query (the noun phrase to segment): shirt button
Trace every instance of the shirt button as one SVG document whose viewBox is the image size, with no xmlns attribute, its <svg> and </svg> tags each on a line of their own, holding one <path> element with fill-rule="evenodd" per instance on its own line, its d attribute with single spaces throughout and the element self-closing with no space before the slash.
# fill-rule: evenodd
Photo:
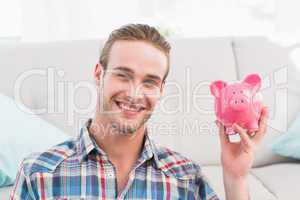
<svg viewBox="0 0 300 200">
<path fill-rule="evenodd" d="M 111 172 L 110 172 L 106 175 L 110 178 L 114 177 L 113 173 Z"/>
</svg>

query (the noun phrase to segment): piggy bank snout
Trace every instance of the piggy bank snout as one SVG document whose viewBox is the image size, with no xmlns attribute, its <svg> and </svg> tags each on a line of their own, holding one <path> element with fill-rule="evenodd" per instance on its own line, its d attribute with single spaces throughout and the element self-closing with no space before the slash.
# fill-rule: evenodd
<svg viewBox="0 0 300 200">
<path fill-rule="evenodd" d="M 243 96 L 235 96 L 231 98 L 229 102 L 230 107 L 235 110 L 242 110 L 247 108 L 249 104 L 249 99 Z"/>
</svg>

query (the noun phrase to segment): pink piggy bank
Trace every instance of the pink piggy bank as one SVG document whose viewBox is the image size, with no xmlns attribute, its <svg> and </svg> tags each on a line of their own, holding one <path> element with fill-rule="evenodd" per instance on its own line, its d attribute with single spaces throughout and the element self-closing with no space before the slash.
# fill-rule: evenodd
<svg viewBox="0 0 300 200">
<path fill-rule="evenodd" d="M 222 123 L 225 126 L 226 134 L 228 134 L 229 140 L 230 142 L 235 143 L 240 141 L 239 134 L 235 133 L 233 126 L 232 128 L 233 123 L 237 123 L 245 129 L 247 129 L 250 134 L 254 133 L 254 131 L 258 130 L 258 123 L 260 115 L 262 108 L 261 96 L 258 92 L 261 86 L 261 77 L 257 74 L 251 74 L 247 76 L 242 82 L 230 84 L 220 80 L 214 81 L 210 86 L 210 90 L 212 94 L 215 98 L 215 113 L 218 121 Z"/>
</svg>

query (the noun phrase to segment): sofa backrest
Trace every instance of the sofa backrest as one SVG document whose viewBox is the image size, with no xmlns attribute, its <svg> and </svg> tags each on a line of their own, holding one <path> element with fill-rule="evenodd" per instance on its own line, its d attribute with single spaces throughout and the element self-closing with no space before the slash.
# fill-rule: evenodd
<svg viewBox="0 0 300 200">
<path fill-rule="evenodd" d="M 170 41 L 172 46 L 170 74 L 167 79 L 164 96 L 160 101 L 148 124 L 149 130 L 152 137 L 157 142 L 183 154 L 202 164 L 220 164 L 220 149 L 217 129 L 214 123 L 213 99 L 209 92 L 209 83 L 214 80 L 219 79 L 230 81 L 234 81 L 250 71 L 261 71 L 261 67 L 266 67 L 253 63 L 258 68 L 252 68 L 252 64 L 248 64 L 247 59 L 252 59 L 253 52 L 247 51 L 240 47 L 246 41 L 251 41 L 251 38 L 195 38 L 191 39 L 174 39 Z M 0 92 L 19 100 L 26 106 L 38 112 L 41 117 L 70 134 L 75 136 L 87 118 L 93 117 L 96 103 L 96 90 L 93 79 L 93 73 L 94 67 L 97 62 L 103 41 L 98 40 L 59 42 L 35 44 L 6 44 L 0 45 L 0 64 L 2 77 L 0 87 Z M 257 161 L 257 166 L 283 160 L 263 148 L 262 158 Z M 261 60 L 273 59 L 269 57 Z"/>
</svg>

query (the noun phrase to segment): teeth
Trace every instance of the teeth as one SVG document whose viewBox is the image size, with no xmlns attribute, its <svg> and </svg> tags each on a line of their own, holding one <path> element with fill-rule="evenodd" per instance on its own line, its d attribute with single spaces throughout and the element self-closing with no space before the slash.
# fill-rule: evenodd
<svg viewBox="0 0 300 200">
<path fill-rule="evenodd" d="M 127 110 L 133 111 L 137 111 L 137 110 L 130 107 L 124 104 L 121 104 L 121 107 Z"/>
<path fill-rule="evenodd" d="M 139 112 L 143 110 L 144 109 L 146 108 L 143 105 L 139 104 L 134 104 L 136 105 L 125 103 L 121 101 L 115 100 L 117 101 L 115 101 L 118 106 L 123 110 L 128 110 L 134 112 Z"/>
<path fill-rule="evenodd" d="M 133 108 L 128 105 L 123 103 L 119 103 L 120 107 L 124 110 L 128 110 L 131 111 L 136 112 L 140 111 L 141 107 L 139 107 Z"/>
</svg>

